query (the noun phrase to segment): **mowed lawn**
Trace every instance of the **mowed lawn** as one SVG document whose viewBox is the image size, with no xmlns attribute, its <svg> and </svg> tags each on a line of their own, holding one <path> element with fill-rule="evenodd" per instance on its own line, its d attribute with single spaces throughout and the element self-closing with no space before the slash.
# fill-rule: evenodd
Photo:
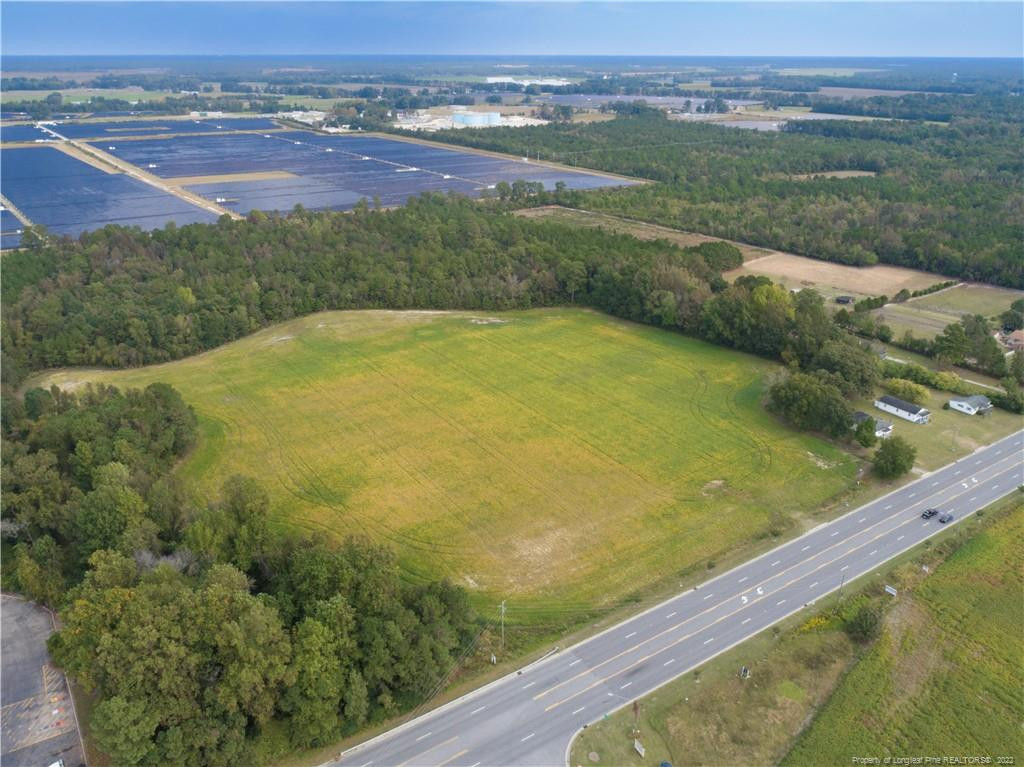
<svg viewBox="0 0 1024 767">
<path fill-rule="evenodd" d="M 1024 702 L 1024 635 L 1021 631 L 1024 613 L 1021 596 L 1024 584 L 1024 512 L 1020 509 L 967 542 L 912 594 L 908 594 L 890 611 L 882 637 L 846 676 L 810 728 L 804 732 L 782 765 L 850 765 L 851 755 L 888 757 L 920 755 L 961 755 L 1009 759 L 1005 764 L 1019 764 L 1024 757 L 1024 738 L 1020 725 Z"/>
<path fill-rule="evenodd" d="M 180 471 L 209 498 L 231 473 L 251 474 L 271 492 L 274 520 L 331 540 L 361 532 L 395 547 L 409 579 L 449 576 L 487 600 L 507 598 L 527 603 L 607 605 L 768 534 L 779 518 L 814 509 L 853 483 L 856 461 L 828 444 L 780 425 L 760 404 L 767 377 L 780 368 L 772 363 L 661 330 L 628 323 L 586 310 L 558 309 L 486 315 L 439 312 L 331 312 L 284 323 L 219 349 L 178 362 L 130 371 L 63 371 L 44 380 L 68 386 L 88 380 L 133 387 L 164 380 L 178 388 L 201 416 L 202 440 Z"/>
</svg>

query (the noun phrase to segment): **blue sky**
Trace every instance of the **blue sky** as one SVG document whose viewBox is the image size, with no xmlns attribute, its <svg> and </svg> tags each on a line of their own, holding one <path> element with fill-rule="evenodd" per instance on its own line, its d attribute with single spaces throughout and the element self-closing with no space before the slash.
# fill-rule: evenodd
<svg viewBox="0 0 1024 767">
<path fill-rule="evenodd" d="M 1022 56 L 1024 4 L 1017 2 L 899 2 L 796 3 L 482 2 L 28 2 L 5 0 L 0 6 L 4 55 L 159 54 L 315 54 L 652 55 L 857 56 Z"/>
</svg>

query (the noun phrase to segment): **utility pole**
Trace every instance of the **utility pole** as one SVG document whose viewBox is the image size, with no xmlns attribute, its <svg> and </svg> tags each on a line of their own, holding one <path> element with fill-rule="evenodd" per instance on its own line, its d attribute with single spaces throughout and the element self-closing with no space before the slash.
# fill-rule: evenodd
<svg viewBox="0 0 1024 767">
<path fill-rule="evenodd" d="M 506 603 L 503 599 L 500 605 L 501 627 L 501 648 L 502 652 L 504 651 L 505 641 L 505 623 Z"/>
</svg>

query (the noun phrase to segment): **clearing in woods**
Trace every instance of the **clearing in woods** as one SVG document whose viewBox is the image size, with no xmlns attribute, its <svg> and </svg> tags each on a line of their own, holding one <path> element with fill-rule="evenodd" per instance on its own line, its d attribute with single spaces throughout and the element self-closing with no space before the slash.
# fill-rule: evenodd
<svg viewBox="0 0 1024 767">
<path fill-rule="evenodd" d="M 786 428 L 764 411 L 761 402 L 766 376 L 780 369 L 775 364 L 683 336 L 577 309 L 553 309 L 495 314 L 368 311 L 322 313 L 279 325 L 210 352 L 168 364 L 127 371 L 61 371 L 38 383 L 74 386 L 88 380 L 135 387 L 162 380 L 178 388 L 200 416 L 201 442 L 179 470 L 209 499 L 229 474 L 242 473 L 261 479 L 271 493 L 274 520 L 330 539 L 360 532 L 394 547 L 408 579 L 448 576 L 474 590 L 481 602 L 514 598 L 526 623 L 547 610 L 611 607 L 636 591 L 735 551 L 852 486 L 857 461 L 823 441 Z"/>
<path fill-rule="evenodd" d="M 957 322 L 964 314 L 979 314 L 996 322 L 999 315 L 1007 310 L 1013 302 L 1024 298 L 1024 291 L 979 284 L 963 284 L 898 304 L 888 304 L 872 312 L 878 320 L 889 324 L 897 338 L 909 330 L 919 337 L 932 338 L 942 332 L 947 325 Z"/>
</svg>

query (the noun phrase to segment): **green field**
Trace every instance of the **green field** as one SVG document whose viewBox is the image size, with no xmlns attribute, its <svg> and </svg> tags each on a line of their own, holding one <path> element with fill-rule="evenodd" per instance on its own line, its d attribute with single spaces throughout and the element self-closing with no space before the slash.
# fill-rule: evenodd
<svg viewBox="0 0 1024 767">
<path fill-rule="evenodd" d="M 882 637 L 848 674 L 814 722 L 782 763 L 786 765 L 849 765 L 851 756 L 965 755 L 1012 758 L 1004 764 L 1020 764 L 1024 756 L 1024 736 L 1020 727 L 1024 708 L 1024 600 L 1024 513 L 1020 509 L 973 537 L 890 611 Z"/>
<path fill-rule="evenodd" d="M 581 310 L 561 309 L 490 315 L 436 312 L 339 312 L 318 314 L 266 329 L 236 343 L 178 362 L 130 371 L 63 371 L 46 379 L 67 386 L 91 379 L 132 387 L 163 380 L 177 387 L 201 416 L 201 444 L 179 470 L 208 497 L 230 473 L 259 477 L 270 489 L 275 520 L 330 539 L 361 532 L 395 546 L 409 578 L 448 575 L 486 600 L 514 599 L 526 621 L 533 610 L 612 606 L 621 598 L 711 562 L 788 525 L 852 485 L 857 461 L 821 440 L 785 428 L 760 405 L 766 375 L 780 368 L 771 363 L 675 334 Z"/>
<path fill-rule="evenodd" d="M 916 337 L 932 338 L 941 333 L 948 324 L 955 323 L 965 314 L 979 314 L 995 321 L 1001 313 L 1010 308 L 1011 303 L 1024 297 L 1024 291 L 978 284 L 965 284 L 897 304 L 889 304 L 873 311 L 874 316 L 892 327 L 896 339 L 909 329 Z"/>
</svg>

